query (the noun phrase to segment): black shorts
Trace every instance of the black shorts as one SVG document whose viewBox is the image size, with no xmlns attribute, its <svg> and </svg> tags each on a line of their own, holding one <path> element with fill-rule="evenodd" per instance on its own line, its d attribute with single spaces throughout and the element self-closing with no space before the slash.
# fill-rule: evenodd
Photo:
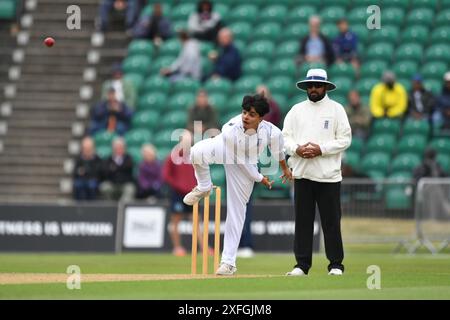
<svg viewBox="0 0 450 320">
<path fill-rule="evenodd" d="M 171 190 L 170 193 L 170 212 L 173 213 L 183 213 L 188 214 L 192 213 L 192 206 L 187 205 L 183 203 L 183 200 L 184 196 L 173 190 Z"/>
</svg>

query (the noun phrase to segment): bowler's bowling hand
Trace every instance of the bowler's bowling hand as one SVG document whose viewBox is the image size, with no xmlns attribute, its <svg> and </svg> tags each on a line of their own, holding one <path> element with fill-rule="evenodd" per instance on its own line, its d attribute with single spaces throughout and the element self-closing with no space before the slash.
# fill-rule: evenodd
<svg viewBox="0 0 450 320">
<path fill-rule="evenodd" d="M 282 178 L 282 182 L 284 185 L 287 181 L 288 182 L 293 179 L 292 173 L 290 169 L 288 168 L 283 170 L 283 175 L 280 176 L 281 180 Z"/>
<path fill-rule="evenodd" d="M 270 189 L 272 188 L 272 183 L 273 185 L 274 181 L 269 181 L 271 180 L 267 177 L 264 177 L 261 181 L 262 185 L 263 184 Z"/>
</svg>

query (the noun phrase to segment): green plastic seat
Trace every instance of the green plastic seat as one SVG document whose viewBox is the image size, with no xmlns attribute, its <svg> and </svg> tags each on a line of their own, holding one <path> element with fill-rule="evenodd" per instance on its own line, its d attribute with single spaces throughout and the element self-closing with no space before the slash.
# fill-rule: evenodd
<svg viewBox="0 0 450 320">
<path fill-rule="evenodd" d="M 296 87 L 295 86 L 295 84 L 290 77 L 284 76 L 273 76 L 275 77 L 270 77 L 266 83 L 266 84 L 272 93 L 286 94 L 286 95 L 292 90 L 292 86 Z"/>
<path fill-rule="evenodd" d="M 112 153 L 112 147 L 109 145 L 101 145 L 97 147 L 96 148 L 96 154 L 103 160 L 107 159 Z"/>
<path fill-rule="evenodd" d="M 294 41 L 299 41 L 309 34 L 309 28 L 307 23 L 299 22 L 298 22 L 287 26 L 283 28 L 283 31 L 279 39 L 282 41 L 289 41 L 287 40 Z"/>
<path fill-rule="evenodd" d="M 196 11 L 196 4 L 194 3 L 180 3 L 172 8 L 170 12 L 170 16 L 173 21 L 182 19 L 187 20 L 190 14 Z"/>
<path fill-rule="evenodd" d="M 272 98 L 278 105 L 282 113 L 285 114 L 290 110 L 291 106 L 289 104 L 288 106 L 288 101 L 287 97 L 281 94 L 277 93 L 273 94 L 272 93 Z"/>
<path fill-rule="evenodd" d="M 359 153 L 357 152 L 346 150 L 343 157 L 343 163 L 344 163 L 350 166 L 353 170 L 358 171 L 360 166 L 360 162 L 361 158 Z"/>
<path fill-rule="evenodd" d="M 178 57 L 171 55 L 169 56 L 160 56 L 154 60 L 154 61 L 151 66 L 151 74 L 153 75 L 157 75 L 159 74 L 161 69 L 169 67 L 176 59 Z"/>
<path fill-rule="evenodd" d="M 223 190 L 226 184 L 226 176 L 224 168 L 222 165 L 211 165 L 210 170 L 211 179 L 214 185 L 219 186 L 223 189 L 221 190 Z"/>
<path fill-rule="evenodd" d="M 449 8 L 440 12 L 436 15 L 435 22 L 435 27 L 446 26 L 448 26 L 448 21 L 450 21 L 450 8 Z"/>
<path fill-rule="evenodd" d="M 403 135 L 411 135 L 418 134 L 423 136 L 427 136 L 429 134 L 430 130 L 430 125 L 428 121 L 427 120 L 423 120 L 407 119 L 404 124 L 403 127 Z"/>
<path fill-rule="evenodd" d="M 255 92 L 256 91 L 256 87 L 262 83 L 262 77 L 261 77 L 254 75 L 250 75 L 248 76 L 244 76 L 242 77 L 234 83 L 233 93 L 235 94 L 239 93 L 244 94 L 250 94 Z"/>
<path fill-rule="evenodd" d="M 173 38 L 169 39 L 164 42 L 159 50 L 159 56 L 176 56 L 180 53 L 182 46 L 181 42 L 176 38 Z"/>
<path fill-rule="evenodd" d="M 299 49 L 300 45 L 298 40 L 289 40 L 281 43 L 277 46 L 276 52 L 275 54 L 277 58 L 288 58 L 292 59 L 299 53 Z"/>
<path fill-rule="evenodd" d="M 401 42 L 399 43 L 411 43 L 424 44 L 428 41 L 429 37 L 429 30 L 426 26 L 418 25 L 412 25 L 402 31 L 400 38 Z"/>
<path fill-rule="evenodd" d="M 294 59 L 290 58 L 282 58 L 284 59 L 279 59 L 274 61 L 270 68 L 270 70 L 269 74 L 272 76 L 284 75 L 292 78 L 296 76 L 297 70 L 296 63 L 295 65 Z"/>
<path fill-rule="evenodd" d="M 246 59 L 247 58 L 260 57 L 268 59 L 270 59 L 275 49 L 275 45 L 272 41 L 268 40 L 257 40 L 248 45 L 248 50 L 243 53 Z"/>
<path fill-rule="evenodd" d="M 450 156 L 447 154 L 443 154 L 441 153 L 437 155 L 436 160 L 440 165 L 444 171 L 445 172 L 448 174 L 450 174 Z"/>
<path fill-rule="evenodd" d="M 311 16 L 317 13 L 317 9 L 313 6 L 306 4 L 301 4 L 303 5 L 296 6 L 290 9 L 287 15 L 286 21 L 288 25 L 295 24 L 300 22 L 307 25 L 310 16 Z"/>
<path fill-rule="evenodd" d="M 396 49 L 394 62 L 395 61 L 406 60 L 416 61 L 417 62 L 421 62 L 423 54 L 423 49 L 421 45 L 416 43 L 405 43 L 400 46 Z"/>
<path fill-rule="evenodd" d="M 156 147 L 158 149 L 165 147 L 163 148 L 173 148 L 179 141 L 179 135 L 172 129 L 162 129 L 160 130 L 154 134 L 153 143 Z"/>
<path fill-rule="evenodd" d="M 219 79 L 210 79 L 204 84 L 204 88 L 208 93 L 219 92 L 226 94 L 230 94 L 232 87 L 232 83 L 231 81 L 226 79 L 221 78 Z"/>
<path fill-rule="evenodd" d="M 321 32 L 330 39 L 334 39 L 335 38 L 339 35 L 339 31 L 336 27 L 336 24 L 334 23 L 326 23 L 321 26 Z"/>
<path fill-rule="evenodd" d="M 229 25 L 229 27 L 232 32 L 235 39 L 240 39 L 246 41 L 247 41 L 252 33 L 253 30 L 251 24 L 247 22 L 243 21 L 238 21 L 233 23 Z"/>
<path fill-rule="evenodd" d="M 248 75 L 254 75 L 264 77 L 267 73 L 269 69 L 269 62 L 267 59 L 258 57 L 256 58 L 252 58 L 244 60 L 242 64 L 242 68 L 243 74 Z"/>
<path fill-rule="evenodd" d="M 420 72 L 424 78 L 429 79 L 433 79 L 440 80 L 444 77 L 443 76 L 446 71 L 447 65 L 445 62 L 441 61 L 431 61 L 427 63 L 421 68 Z"/>
<path fill-rule="evenodd" d="M 437 6 L 439 1 L 441 0 L 411 0 L 411 7 L 414 8 L 430 8 L 434 10 Z"/>
<path fill-rule="evenodd" d="M 210 42 L 206 42 L 200 42 L 200 50 L 202 57 L 204 57 L 206 58 L 210 52 L 214 50 L 215 48 L 214 44 Z"/>
<path fill-rule="evenodd" d="M 377 134 L 390 134 L 396 136 L 397 136 L 400 131 L 401 127 L 401 123 L 399 119 L 394 119 L 385 118 L 381 119 L 378 119 L 374 121 L 372 128 L 372 135 Z"/>
<path fill-rule="evenodd" d="M 392 25 L 401 26 L 403 22 L 405 16 L 405 12 L 403 9 L 396 7 L 392 8 L 388 9 L 390 10 L 382 10 L 381 13 L 381 18 L 382 24 L 388 25 Z M 384 28 L 383 26 L 382 29 Z"/>
<path fill-rule="evenodd" d="M 2 0 L 4 1 L 0 1 L 0 19 L 10 20 L 15 18 L 16 16 L 16 1 L 14 0 Z"/>
<path fill-rule="evenodd" d="M 180 20 L 173 21 L 172 26 L 173 31 L 177 33 L 180 31 L 185 30 L 187 30 L 188 21 L 184 19 Z"/>
<path fill-rule="evenodd" d="M 306 76 L 309 69 L 319 68 L 324 69 L 326 68 L 326 65 L 322 63 L 304 63 L 300 65 L 299 75 L 302 80 Z M 295 88 L 295 85 L 294 86 Z"/>
<path fill-rule="evenodd" d="M 368 40 L 369 40 L 370 32 L 368 32 L 372 30 L 368 30 L 366 25 L 364 24 L 360 24 L 356 25 L 351 25 L 351 31 L 355 33 L 357 35 L 359 43 L 358 44 L 358 50 L 360 49 L 361 45 L 367 44 Z"/>
<path fill-rule="evenodd" d="M 147 110 L 151 110 L 159 112 L 165 109 L 167 101 L 167 97 L 166 94 L 158 92 L 151 92 L 139 97 L 138 104 L 138 110 L 141 111 Z"/>
<path fill-rule="evenodd" d="M 170 89 L 171 85 L 169 80 L 165 77 L 159 75 L 155 75 L 150 77 L 145 80 L 142 86 L 142 92 L 146 93 L 155 92 L 164 93 L 168 93 Z"/>
<path fill-rule="evenodd" d="M 378 152 L 384 152 L 390 154 L 392 154 L 396 144 L 396 139 L 395 135 L 391 134 L 385 134 L 380 134 L 372 135 L 369 139 L 367 143 L 365 152 L 367 153 Z"/>
<path fill-rule="evenodd" d="M 230 11 L 230 5 L 227 3 L 214 3 L 214 11 L 220 14 L 222 20 L 227 21 L 227 17 Z"/>
<path fill-rule="evenodd" d="M 348 12 L 347 17 L 349 23 L 353 28 L 353 26 L 362 25 L 367 29 L 366 25 L 366 21 L 369 16 L 367 12 L 367 6 L 357 6 L 359 7 L 355 7 Z"/>
<path fill-rule="evenodd" d="M 423 84 L 426 89 L 432 92 L 435 96 L 439 96 L 441 94 L 442 88 L 442 81 L 437 79 L 426 79 Z"/>
<path fill-rule="evenodd" d="M 141 11 L 140 16 L 151 16 L 153 12 L 153 4 L 157 2 L 151 0 L 146 2 L 148 3 Z M 168 14 L 170 11 L 173 3 L 167 3 L 173 1 L 167 1 L 164 3 L 162 3 L 162 9 L 163 13 Z"/>
<path fill-rule="evenodd" d="M 261 21 L 270 22 L 274 22 L 279 23 L 284 22 L 284 20 L 288 13 L 288 9 L 285 5 L 277 4 L 271 4 L 273 5 L 266 6 L 262 9 L 260 15 Z"/>
<path fill-rule="evenodd" d="M 397 26 L 391 25 L 385 25 L 380 29 L 376 29 L 371 31 L 370 39 L 371 43 L 383 42 L 386 43 L 395 43 L 399 36 L 399 29 Z"/>
<path fill-rule="evenodd" d="M 160 120 L 159 112 L 151 110 L 147 110 L 149 111 L 141 111 L 134 114 L 132 120 L 132 128 L 135 129 L 145 129 L 149 130 L 153 132 L 158 125 L 158 124 Z"/>
<path fill-rule="evenodd" d="M 439 138 L 435 138 L 431 141 L 430 146 L 431 147 L 437 151 L 439 153 L 446 154 L 450 155 L 450 138 L 440 137 Z"/>
<path fill-rule="evenodd" d="M 172 87 L 172 93 L 184 92 L 188 92 L 195 93 L 200 89 L 201 85 L 199 81 L 194 79 L 183 79 L 182 81 L 178 81 L 173 84 Z"/>
<path fill-rule="evenodd" d="M 362 78 L 375 78 L 380 79 L 384 71 L 388 68 L 388 64 L 386 61 L 382 60 L 372 60 L 362 64 L 360 71 L 361 77 Z"/>
<path fill-rule="evenodd" d="M 127 152 L 131 157 L 133 162 L 134 168 L 136 175 L 138 172 L 140 163 L 142 162 L 143 158 L 142 152 L 140 146 L 133 146 L 128 148 L 127 147 Z"/>
<path fill-rule="evenodd" d="M 336 85 L 337 89 L 330 94 L 335 94 L 342 95 L 345 97 L 347 96 L 349 91 L 353 89 L 353 81 L 351 77 L 347 77 L 342 76 L 338 77 L 334 77 L 332 80 Z"/>
<path fill-rule="evenodd" d="M 421 135 L 417 134 L 412 134 L 414 135 L 410 135 L 402 136 L 398 144 L 397 151 L 399 153 L 413 153 L 422 156 L 427 144 L 427 140 L 426 136 Z"/>
<path fill-rule="evenodd" d="M 401 8 L 405 10 L 409 8 L 410 2 L 410 0 L 382 0 L 382 7 L 385 8 L 393 8 L 391 7 Z"/>
<path fill-rule="evenodd" d="M 118 135 L 114 132 L 110 132 L 106 130 L 104 130 L 96 133 L 93 138 L 97 149 L 102 146 L 104 146 L 111 147 L 112 143 L 112 142 Z"/>
<path fill-rule="evenodd" d="M 258 8 L 256 5 L 250 4 L 240 4 L 229 11 L 228 22 L 243 21 L 250 22 L 248 23 L 253 23 L 256 19 L 258 16 Z"/>
<path fill-rule="evenodd" d="M 450 45 L 444 44 L 437 44 L 432 46 L 427 49 L 425 55 L 426 61 L 442 61 L 448 63 L 450 62 L 450 54 L 449 56 L 450 49 Z"/>
<path fill-rule="evenodd" d="M 443 9 L 449 9 L 450 7 L 450 0 L 441 0 L 440 3 L 440 8 Z"/>
<path fill-rule="evenodd" d="M 153 56 L 154 52 L 154 47 L 151 41 L 147 40 L 143 40 L 137 39 L 131 42 L 128 47 L 128 56 L 137 55 Z"/>
<path fill-rule="evenodd" d="M 350 63 L 337 63 L 339 64 L 334 64 L 330 67 L 329 72 L 329 78 L 334 80 L 335 78 L 340 77 L 346 77 L 352 79 L 356 78 L 355 77 L 355 71 L 353 67 Z"/>
<path fill-rule="evenodd" d="M 352 138 L 351 144 L 349 147 L 346 151 L 351 152 L 358 153 L 356 154 L 361 154 L 362 149 L 363 151 L 364 142 L 362 138 L 355 136 L 353 137 Z"/>
<path fill-rule="evenodd" d="M 450 43 L 450 23 L 449 26 L 443 26 L 434 29 L 431 38 L 431 40 L 433 44 L 446 44 Z"/>
<path fill-rule="evenodd" d="M 161 147 L 157 148 L 157 152 L 156 156 L 157 158 L 160 162 L 164 162 L 170 154 L 172 150 L 172 148 L 170 147 L 159 146 Z"/>
<path fill-rule="evenodd" d="M 376 59 L 383 60 L 389 62 L 391 59 L 394 52 L 394 47 L 392 44 L 388 43 L 377 43 L 369 46 L 366 51 L 366 58 L 369 59 Z"/>
<path fill-rule="evenodd" d="M 376 84 L 380 82 L 379 78 L 365 78 L 356 82 L 356 88 L 358 92 L 362 95 L 369 95 L 372 89 Z"/>
<path fill-rule="evenodd" d="M 406 18 L 406 22 L 411 25 L 418 25 L 431 26 L 433 23 L 434 13 L 433 9 L 427 8 L 417 8 L 419 9 L 414 9 L 410 11 Z"/>
<path fill-rule="evenodd" d="M 281 33 L 282 29 L 280 24 L 275 22 L 264 22 L 264 23 L 257 25 L 252 32 L 252 40 L 263 40 L 276 41 L 279 36 Z"/>
<path fill-rule="evenodd" d="M 138 74 L 145 75 L 150 71 L 151 62 L 151 58 L 149 56 L 143 55 L 134 55 L 126 58 L 123 62 L 123 69 L 124 73 L 134 73 Z"/>
<path fill-rule="evenodd" d="M 415 74 L 416 74 L 418 69 L 418 65 L 416 61 L 406 60 L 408 61 L 402 61 L 401 62 L 399 58 L 397 58 L 399 62 L 395 63 L 392 68 L 397 77 L 402 78 L 410 78 Z M 407 59 L 406 56 L 405 59 Z"/>
<path fill-rule="evenodd" d="M 185 128 L 187 123 L 187 115 L 188 115 L 186 110 L 180 110 L 178 111 L 173 111 L 165 113 L 161 120 L 160 121 L 160 128 L 173 128 L 171 129 Z"/>
<path fill-rule="evenodd" d="M 322 9 L 319 14 L 324 21 L 332 23 L 338 22 L 337 21 L 342 18 L 346 16 L 345 8 L 344 8 L 340 6 L 327 6 Z"/>
<path fill-rule="evenodd" d="M 153 137 L 150 131 L 149 130 L 140 128 L 141 129 L 133 129 L 127 132 L 124 137 L 127 147 L 139 147 L 143 144 L 152 142 L 152 137 Z"/>
<path fill-rule="evenodd" d="M 412 195 L 407 191 L 408 189 L 403 186 L 396 186 L 390 188 L 386 191 L 385 196 L 386 209 L 391 210 L 404 210 L 412 208 Z"/>
<path fill-rule="evenodd" d="M 368 172 L 372 171 L 373 172 L 379 172 L 383 174 L 386 174 L 389 165 L 390 159 L 390 157 L 388 153 L 380 152 L 374 152 L 365 155 L 362 160 L 360 169 L 364 172 L 368 173 Z"/>
<path fill-rule="evenodd" d="M 139 92 L 144 82 L 144 77 L 142 74 L 136 73 L 128 73 L 124 75 L 124 79 L 128 81 L 132 84 L 136 91 L 137 92 Z"/>
<path fill-rule="evenodd" d="M 177 111 L 181 110 L 186 112 L 191 105 L 195 102 L 195 93 L 187 92 L 180 92 L 175 94 L 170 97 L 167 104 L 165 108 L 165 110 Z"/>
<path fill-rule="evenodd" d="M 227 95 L 217 92 L 208 95 L 208 100 L 211 106 L 220 114 L 225 113 L 229 104 Z"/>
<path fill-rule="evenodd" d="M 412 172 L 416 167 L 420 165 L 421 161 L 421 157 L 419 155 L 412 153 L 404 153 L 396 156 L 393 160 L 391 166 L 391 172 L 402 171 L 410 171 Z"/>
</svg>

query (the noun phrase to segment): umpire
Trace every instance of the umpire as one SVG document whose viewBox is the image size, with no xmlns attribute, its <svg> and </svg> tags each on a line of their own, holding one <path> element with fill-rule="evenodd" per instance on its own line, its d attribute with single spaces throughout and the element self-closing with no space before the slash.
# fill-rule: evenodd
<svg viewBox="0 0 450 320">
<path fill-rule="evenodd" d="M 327 80 L 327 72 L 322 69 L 310 69 L 305 80 L 296 83 L 297 88 L 307 91 L 308 99 L 293 106 L 286 116 L 282 132 L 285 140 L 286 151 L 290 156 L 288 163 L 293 172 L 295 197 L 295 230 L 294 251 L 297 264 L 292 271 L 286 274 L 290 276 L 302 276 L 307 275 L 312 264 L 313 231 L 316 203 L 319 209 L 324 238 L 326 255 L 329 261 L 328 271 L 330 275 L 342 275 L 344 270 L 343 261 L 344 256 L 340 224 L 341 213 L 340 190 L 342 177 L 341 172 L 341 154 L 351 144 L 351 130 L 347 116 L 343 106 L 328 97 L 327 92 L 335 89 L 336 85 Z"/>
</svg>

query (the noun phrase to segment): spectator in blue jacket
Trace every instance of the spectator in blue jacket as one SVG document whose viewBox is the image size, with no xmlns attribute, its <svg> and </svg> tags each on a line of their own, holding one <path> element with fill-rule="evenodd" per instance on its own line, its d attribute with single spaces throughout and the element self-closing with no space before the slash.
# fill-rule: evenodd
<svg viewBox="0 0 450 320">
<path fill-rule="evenodd" d="M 122 136 L 127 131 L 128 131 L 133 113 L 129 107 L 125 103 L 117 101 L 116 94 L 114 87 L 108 90 L 107 100 L 101 102 L 93 109 L 91 119 L 90 134 L 92 135 L 101 130 L 106 130 L 117 133 Z"/>
<path fill-rule="evenodd" d="M 450 132 L 450 70 L 444 74 L 444 83 L 441 96 L 440 94 L 437 99 L 436 111 L 434 117 L 437 122 L 442 124 L 441 129 L 447 132 Z"/>
<path fill-rule="evenodd" d="M 212 76 L 215 78 L 223 77 L 233 81 L 237 80 L 241 75 L 241 57 L 238 49 L 234 46 L 233 41 L 233 35 L 230 29 L 226 28 L 222 28 L 219 32 L 218 37 L 218 42 L 220 49 L 219 53 L 214 52 L 210 53 L 209 57 L 215 62 L 214 68 Z"/>
<path fill-rule="evenodd" d="M 356 71 L 360 70 L 359 69 L 359 61 L 357 53 L 358 40 L 357 35 L 353 32 L 349 30 L 348 21 L 344 18 L 337 21 L 337 26 L 340 32 L 338 36 L 334 39 L 333 44 L 334 52 L 335 50 L 336 63 L 351 63 Z"/>
</svg>

